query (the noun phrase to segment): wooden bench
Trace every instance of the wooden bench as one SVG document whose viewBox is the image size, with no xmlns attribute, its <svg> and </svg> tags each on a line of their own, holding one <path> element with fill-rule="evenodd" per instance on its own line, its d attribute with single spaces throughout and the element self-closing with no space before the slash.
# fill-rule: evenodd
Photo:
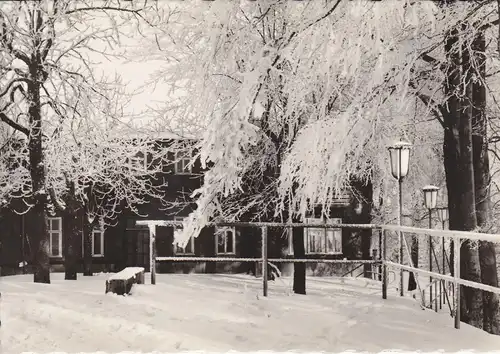
<svg viewBox="0 0 500 354">
<path fill-rule="evenodd" d="M 128 267 L 113 275 L 106 280 L 106 289 L 105 293 L 111 292 L 120 295 L 129 294 L 133 284 L 144 284 L 144 267 Z"/>
</svg>

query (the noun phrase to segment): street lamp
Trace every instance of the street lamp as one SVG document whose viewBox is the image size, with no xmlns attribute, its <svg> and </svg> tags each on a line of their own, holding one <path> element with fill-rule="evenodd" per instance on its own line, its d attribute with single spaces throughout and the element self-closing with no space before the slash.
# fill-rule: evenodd
<svg viewBox="0 0 500 354">
<path fill-rule="evenodd" d="M 448 219 L 448 211 L 447 207 L 438 207 L 436 209 L 438 213 L 439 220 L 441 221 L 442 225 L 442 229 L 445 230 L 445 226 L 446 222 Z"/>
<path fill-rule="evenodd" d="M 402 215 L 403 211 L 402 186 L 403 178 L 407 175 L 409 168 L 409 161 L 411 144 L 403 141 L 398 141 L 388 148 L 390 157 L 391 171 L 392 175 L 398 182 L 399 204 L 398 225 L 401 226 Z M 401 231 L 399 231 L 399 260 L 402 265 L 403 263 L 403 235 Z M 404 296 L 403 287 L 403 269 L 400 269 L 400 296 Z"/>
<path fill-rule="evenodd" d="M 423 187 L 424 197 L 424 202 L 425 206 L 428 210 L 429 214 L 429 229 L 432 229 L 432 209 L 436 208 L 438 192 L 440 188 L 432 185 L 427 186 Z M 429 235 L 429 271 L 432 272 L 433 264 L 432 260 L 433 252 L 432 236 Z M 433 293 L 432 277 L 430 277 L 430 285 L 429 289 L 430 297 L 430 306 L 432 310 Z M 437 297 L 436 295 L 435 304 L 435 310 L 437 313 Z"/>
</svg>

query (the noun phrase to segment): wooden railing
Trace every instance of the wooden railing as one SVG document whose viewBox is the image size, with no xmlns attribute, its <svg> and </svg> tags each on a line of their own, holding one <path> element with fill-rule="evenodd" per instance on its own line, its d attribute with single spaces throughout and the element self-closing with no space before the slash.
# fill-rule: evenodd
<svg viewBox="0 0 500 354">
<path fill-rule="evenodd" d="M 183 227 L 181 222 L 157 220 L 144 220 L 136 223 L 150 226 L 150 245 L 151 283 L 155 284 L 155 263 L 163 261 L 184 262 L 188 261 L 203 262 L 262 262 L 262 269 L 263 295 L 268 296 L 268 262 L 279 263 L 321 263 L 356 264 L 360 267 L 365 264 L 381 267 L 381 271 L 372 270 L 374 274 L 379 274 L 381 281 L 382 298 L 387 300 L 388 277 L 389 267 L 400 270 L 414 273 L 422 306 L 427 307 L 425 299 L 425 291 L 429 289 L 429 306 L 437 311 L 438 305 L 447 304 L 454 319 L 456 328 L 460 328 L 460 285 L 500 294 L 500 288 L 466 280 L 460 278 L 460 248 L 462 239 L 500 242 L 500 235 L 447 230 L 427 229 L 403 226 L 391 225 L 357 224 L 337 224 L 333 225 L 323 224 L 284 223 L 262 222 L 227 222 L 211 223 L 210 226 L 244 227 L 261 227 L 262 246 L 260 258 L 221 257 L 156 257 L 155 244 L 155 226 Z M 284 258 L 272 259 L 268 258 L 267 245 L 268 227 L 299 228 L 334 228 L 365 229 L 378 230 L 380 250 L 377 259 L 353 260 L 311 259 Z M 411 256 L 411 251 L 406 240 L 405 233 L 424 235 L 428 237 L 448 237 L 454 240 L 454 256 L 453 265 L 445 254 L 445 263 L 439 268 L 437 272 L 414 267 Z M 387 252 L 388 250 L 387 239 L 390 232 L 397 232 L 401 243 L 397 262 L 389 260 Z M 422 289 L 418 276 L 430 277 L 429 284 Z M 431 258 L 430 263 L 434 257 L 435 265 L 440 264 L 431 243 Z M 445 264 L 451 269 L 452 265 L 454 272 L 445 274 Z M 400 296 L 405 295 L 402 286 L 404 281 L 400 280 Z"/>
</svg>

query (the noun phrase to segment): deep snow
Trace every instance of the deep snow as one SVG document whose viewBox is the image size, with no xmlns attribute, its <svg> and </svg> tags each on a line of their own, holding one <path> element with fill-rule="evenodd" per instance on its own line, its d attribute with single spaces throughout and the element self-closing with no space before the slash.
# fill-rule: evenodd
<svg viewBox="0 0 500 354">
<path fill-rule="evenodd" d="M 388 300 L 381 300 L 379 284 L 361 279 L 307 278 L 308 296 L 290 295 L 290 278 L 270 283 L 269 298 L 261 297 L 261 280 L 247 275 L 207 275 L 201 274 L 179 275 L 157 274 L 157 285 L 134 285 L 132 296 L 104 295 L 105 281 L 111 274 L 101 274 L 91 277 L 79 276 L 77 281 L 64 281 L 62 273 L 53 273 L 51 285 L 33 284 L 31 275 L 0 277 L 2 328 L 2 353 L 17 353 L 25 351 L 46 352 L 71 352 L 170 351 L 202 350 L 215 352 L 268 350 L 279 351 L 291 350 L 336 352 L 351 349 L 375 352 L 388 349 L 432 351 L 442 349 L 453 351 L 468 349 L 483 351 L 499 350 L 500 338 L 463 324 L 460 330 L 453 329 L 453 321 L 449 314 L 420 309 L 416 301 L 410 298 L 399 298 L 392 288 Z"/>
</svg>

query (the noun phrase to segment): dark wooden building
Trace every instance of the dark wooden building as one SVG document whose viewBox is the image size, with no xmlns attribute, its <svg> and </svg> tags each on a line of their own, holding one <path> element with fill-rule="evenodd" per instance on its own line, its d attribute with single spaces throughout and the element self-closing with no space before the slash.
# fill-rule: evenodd
<svg viewBox="0 0 500 354">
<path fill-rule="evenodd" d="M 165 203 L 154 201 L 138 206 L 140 216 L 129 210 L 123 210 L 116 219 L 113 226 L 94 229 L 92 236 L 92 263 L 94 272 L 116 272 L 127 266 L 142 266 L 149 270 L 149 231 L 147 226 L 138 225 L 137 220 L 181 220 L 189 214 L 194 206 L 188 201 L 182 207 L 166 208 Z M 260 228 L 220 228 L 210 227 L 203 230 L 199 237 L 193 239 L 183 248 L 173 245 L 174 231 L 172 227 L 156 226 L 156 244 L 157 256 L 244 257 L 252 258 L 260 256 L 261 245 Z M 2 275 L 15 274 L 29 271 L 30 255 L 29 228 L 30 212 L 19 216 L 14 205 L 2 209 L 0 216 L 0 266 Z M 305 229 L 304 240 L 306 257 L 331 259 L 338 258 L 360 259 L 369 257 L 370 244 L 360 247 L 359 231 L 338 228 L 336 229 Z M 201 186 L 203 179 L 203 174 L 200 163 L 196 163 L 191 167 L 187 167 L 189 159 L 176 157 L 177 163 L 165 164 L 162 176 L 154 176 L 166 182 L 165 202 L 185 200 L 193 190 Z M 253 263 L 242 262 L 157 262 L 157 272 L 254 272 L 257 266 Z M 337 204 L 332 208 L 329 221 L 323 221 L 331 224 L 348 223 L 368 223 L 370 219 L 370 207 L 368 202 L 359 202 L 351 192 L 338 198 Z M 49 217 L 50 247 L 52 271 L 63 271 L 64 247 L 63 218 L 56 214 Z M 290 229 L 273 229 L 269 234 L 268 254 L 270 258 L 294 257 Z M 338 267 L 322 263 L 308 265 L 309 273 L 317 275 L 336 273 Z M 316 223 L 322 220 L 317 213 L 304 221 Z M 79 251 L 81 272 L 83 268 L 83 240 Z M 280 268 L 287 274 L 292 267 L 280 264 Z M 172 153 L 172 162 L 176 156 Z"/>
</svg>

